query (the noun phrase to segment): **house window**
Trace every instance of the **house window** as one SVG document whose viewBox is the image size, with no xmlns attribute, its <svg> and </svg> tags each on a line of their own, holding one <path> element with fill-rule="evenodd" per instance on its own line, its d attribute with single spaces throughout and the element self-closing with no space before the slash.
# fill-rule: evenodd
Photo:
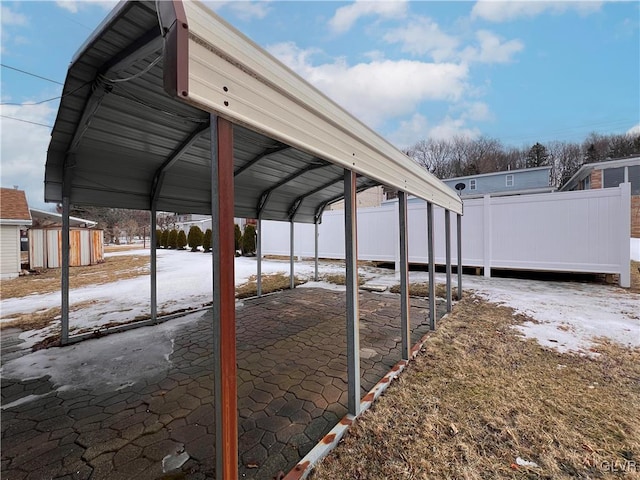
<svg viewBox="0 0 640 480">
<path fill-rule="evenodd" d="M 510 187 L 514 186 L 514 175 L 512 174 L 508 174 L 510 175 L 506 175 L 506 187 Z"/>
<path fill-rule="evenodd" d="M 617 187 L 624 182 L 624 167 L 615 168 L 603 169 L 604 178 L 603 180 L 604 188 L 608 188 Z"/>
<path fill-rule="evenodd" d="M 588 190 L 591 188 L 590 185 L 590 175 L 586 177 L 585 178 L 583 181 L 583 190 Z"/>
<path fill-rule="evenodd" d="M 627 167 L 628 169 L 628 180 L 631 184 L 631 195 L 640 195 L 640 164 L 635 166 L 631 166 Z"/>
<path fill-rule="evenodd" d="M 472 190 L 476 190 L 476 181 L 475 179 L 471 179 L 469 182 L 469 189 Z"/>
</svg>

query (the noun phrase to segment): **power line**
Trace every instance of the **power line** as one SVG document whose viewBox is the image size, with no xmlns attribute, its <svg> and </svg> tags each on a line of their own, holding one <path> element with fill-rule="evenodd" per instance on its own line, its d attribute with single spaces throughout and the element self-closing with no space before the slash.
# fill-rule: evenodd
<svg viewBox="0 0 640 480">
<path fill-rule="evenodd" d="M 51 128 L 53 128 L 53 126 L 51 125 L 35 122 L 5 115 L 1 114 L 0 113 L 0 117 L 9 119 L 17 121 L 35 125 Z"/>
<path fill-rule="evenodd" d="M 64 84 L 55 80 L 26 71 L 21 69 L 4 64 L 0 63 L 0 66 L 12 70 L 31 76 L 54 83 L 59 85 L 63 85 Z"/>
<path fill-rule="evenodd" d="M 75 89 L 65 94 L 36 102 L 26 103 L 20 103 L 4 102 L 0 103 L 0 106 L 33 106 L 64 98 L 73 94 L 87 85 L 93 82 L 93 80 L 89 80 L 81 85 Z"/>
</svg>

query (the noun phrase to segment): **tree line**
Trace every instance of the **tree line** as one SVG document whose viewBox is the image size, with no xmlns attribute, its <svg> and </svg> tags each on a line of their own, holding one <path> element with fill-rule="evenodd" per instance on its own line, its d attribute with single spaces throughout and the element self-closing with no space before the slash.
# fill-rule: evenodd
<svg viewBox="0 0 640 480">
<path fill-rule="evenodd" d="M 405 153 L 420 165 L 441 179 L 541 166 L 551 166 L 551 186 L 559 187 L 568 181 L 583 164 L 640 154 L 640 133 L 611 135 L 591 133 L 581 142 L 571 142 L 555 141 L 517 147 L 503 145 L 499 140 L 484 136 L 474 139 L 463 137 L 456 137 L 446 140 L 428 139 L 419 141 L 408 149 Z"/>
</svg>

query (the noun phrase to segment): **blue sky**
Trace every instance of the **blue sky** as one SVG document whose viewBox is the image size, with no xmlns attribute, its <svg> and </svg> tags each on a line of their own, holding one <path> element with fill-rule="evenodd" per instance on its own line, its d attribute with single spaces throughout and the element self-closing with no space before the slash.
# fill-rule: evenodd
<svg viewBox="0 0 640 480">
<path fill-rule="evenodd" d="M 260 2 L 239 1 L 233 2 L 207 2 L 216 12 L 401 149 L 427 137 L 450 138 L 455 135 L 494 137 L 508 145 L 520 146 L 556 140 L 581 141 L 590 132 L 621 133 L 640 128 L 640 2 L 587 2 L 406 1 L 342 2 Z M 21 69 L 63 83 L 66 69 L 75 52 L 116 3 L 106 1 L 14 2 L 1 0 L 1 102 L 27 103 L 59 96 L 62 86 L 26 75 L 6 67 Z M 45 155 L 58 104 L 56 100 L 33 106 L 2 105 L 2 145 L 1 182 L 4 187 L 17 185 L 26 190 L 31 204 L 42 207 Z M 45 125 L 23 123 L 8 116 Z"/>
</svg>

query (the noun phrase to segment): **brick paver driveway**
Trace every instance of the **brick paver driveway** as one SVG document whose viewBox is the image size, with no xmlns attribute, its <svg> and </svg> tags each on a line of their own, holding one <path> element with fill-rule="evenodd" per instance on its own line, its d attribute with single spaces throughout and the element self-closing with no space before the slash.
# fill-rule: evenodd
<svg viewBox="0 0 640 480">
<path fill-rule="evenodd" d="M 94 390 L 56 390 L 48 378 L 26 379 L 2 378 L 2 404 L 18 403 L 2 411 L 2 479 L 76 478 L 106 479 L 211 478 L 214 473 L 214 429 L 210 313 L 205 313 L 199 320 L 183 325 L 177 333 L 168 369 L 154 377 L 114 391 Z M 340 292 L 311 288 L 301 288 L 248 301 L 237 310 L 240 475 L 249 478 L 269 479 L 292 468 L 346 413 L 345 294 Z M 360 292 L 361 375 L 363 395 L 400 359 L 399 296 Z M 424 300 L 411 299 L 412 341 L 416 341 L 428 331 L 428 306 Z M 31 401 L 20 403 L 15 401 L 30 395 L 42 395 Z M 183 463 L 176 471 L 170 468 Z"/>
</svg>

